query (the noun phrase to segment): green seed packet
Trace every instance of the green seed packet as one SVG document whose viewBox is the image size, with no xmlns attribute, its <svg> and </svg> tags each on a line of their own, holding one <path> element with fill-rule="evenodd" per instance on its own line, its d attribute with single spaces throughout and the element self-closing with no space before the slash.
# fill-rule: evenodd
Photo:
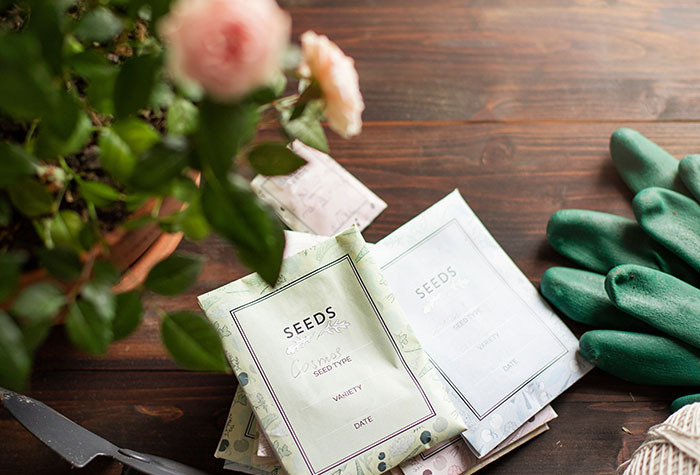
<svg viewBox="0 0 700 475">
<path fill-rule="evenodd" d="M 336 474 L 361 475 L 382 473 L 424 450 L 465 430 L 465 424 L 444 389 L 435 369 L 416 338 L 359 232 L 353 229 L 285 259 L 277 286 L 271 289 L 257 274 L 250 275 L 199 297 L 199 303 L 214 325 L 232 329 L 223 339 L 225 351 L 249 403 L 284 469 L 291 474 Z"/>
<path fill-rule="evenodd" d="M 241 386 L 239 386 L 234 397 L 224 430 L 215 453 L 215 457 L 225 459 L 225 468 L 254 475 L 263 475 L 267 474 L 280 475 L 286 474 L 279 464 L 262 463 L 256 455 L 259 435 L 257 428 L 256 418 Z"/>
</svg>

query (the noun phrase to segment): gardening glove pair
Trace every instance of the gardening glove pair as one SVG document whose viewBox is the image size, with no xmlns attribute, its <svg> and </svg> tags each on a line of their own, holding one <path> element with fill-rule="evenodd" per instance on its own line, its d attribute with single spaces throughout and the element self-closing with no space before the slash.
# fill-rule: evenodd
<svg viewBox="0 0 700 475">
<path fill-rule="evenodd" d="M 580 350 L 584 357 L 603 370 L 629 381 L 647 384 L 700 386 L 700 241 L 700 204 L 688 195 L 700 200 L 700 155 L 689 155 L 680 162 L 636 131 L 620 128 L 611 138 L 611 155 L 620 175 L 636 195 L 632 203 L 637 221 L 608 214 L 582 210 L 560 210 L 550 218 L 547 231 L 548 240 L 557 251 L 591 271 L 560 267 L 549 268 L 542 277 L 541 290 L 546 298 L 569 318 L 601 329 L 587 332 L 580 339 Z M 700 399 L 700 394 L 677 399 L 672 408 Z"/>
</svg>

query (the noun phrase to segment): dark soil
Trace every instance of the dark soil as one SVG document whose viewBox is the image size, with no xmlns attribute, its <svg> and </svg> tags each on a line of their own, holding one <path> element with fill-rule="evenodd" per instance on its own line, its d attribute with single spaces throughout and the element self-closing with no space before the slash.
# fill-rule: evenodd
<svg viewBox="0 0 700 475">
<path fill-rule="evenodd" d="M 13 209 L 13 215 L 9 226 L 0 226 L 0 252 L 15 251 L 25 251 L 32 257 L 36 254 L 36 250 L 44 246 L 43 241 L 37 233 L 31 220 Z M 65 158 L 66 162 L 70 168 L 86 180 L 103 182 L 118 189 L 122 187 L 113 181 L 103 170 L 100 162 L 98 149 L 94 142 L 77 154 Z M 118 202 L 114 205 L 96 210 L 100 232 L 104 234 L 112 230 L 122 223 L 129 214 L 124 202 Z M 80 197 L 76 182 L 71 180 L 66 190 L 60 206 L 60 210 L 72 210 L 77 212 L 87 223 L 89 216 L 86 202 Z M 23 142 L 28 130 L 27 126 L 13 122 L 5 117 L 0 116 L 0 141 L 19 143 Z M 25 270 L 31 270 L 37 267 L 36 259 L 30 257 L 25 264 Z M 3 192 L 0 195 L 9 200 Z M 45 162 L 53 166 L 54 162 Z M 47 181 L 47 187 L 52 186 Z"/>
</svg>

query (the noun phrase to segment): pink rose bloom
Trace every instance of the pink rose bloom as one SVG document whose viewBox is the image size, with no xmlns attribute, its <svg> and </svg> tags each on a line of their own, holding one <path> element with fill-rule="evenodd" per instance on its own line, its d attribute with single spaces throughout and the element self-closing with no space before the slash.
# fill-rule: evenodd
<svg viewBox="0 0 700 475">
<path fill-rule="evenodd" d="M 345 138 L 359 134 L 362 126 L 361 114 L 365 107 L 359 88 L 359 78 L 355 68 L 353 59 L 345 55 L 339 47 L 325 36 L 316 34 L 310 30 L 301 35 L 301 44 L 303 57 L 299 72 L 304 77 L 316 79 L 320 85 L 325 103 L 324 113 L 331 128 Z"/>
<path fill-rule="evenodd" d="M 278 7 L 274 0 L 177 0 L 168 15 L 161 20 L 158 26 L 167 48 L 169 71 L 176 80 L 197 83 L 210 95 L 219 100 L 234 100 L 257 88 L 266 85 L 279 69 L 283 53 L 289 41 L 291 22 L 289 15 Z"/>
</svg>

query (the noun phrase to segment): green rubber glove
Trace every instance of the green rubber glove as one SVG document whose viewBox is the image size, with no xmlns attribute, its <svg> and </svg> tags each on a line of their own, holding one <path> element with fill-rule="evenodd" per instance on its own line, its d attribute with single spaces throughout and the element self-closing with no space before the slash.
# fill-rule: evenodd
<svg viewBox="0 0 700 475">
<path fill-rule="evenodd" d="M 660 331 L 657 335 L 624 331 L 596 330 L 585 333 L 580 340 L 581 354 L 601 369 L 633 382 L 667 385 L 700 385 L 700 290 L 668 274 L 639 265 L 624 265 L 614 268 L 605 279 L 605 290 L 615 308 Z"/>
<path fill-rule="evenodd" d="M 689 265 L 662 245 L 655 241 L 633 220 L 609 214 L 586 210 L 565 209 L 555 212 L 550 219 L 547 228 L 547 238 L 556 251 L 588 269 L 601 273 L 606 273 L 615 266 L 628 263 L 638 264 L 673 274 L 686 281 L 700 285 L 700 275 Z"/>
<path fill-rule="evenodd" d="M 700 402 L 700 394 L 689 395 L 680 397 L 673 401 L 670 408 L 672 413 L 675 412 L 685 405 L 690 404 L 697 402 Z"/>
<path fill-rule="evenodd" d="M 653 328 L 640 320 L 622 311 L 613 305 L 605 290 L 605 275 L 578 269 L 563 267 L 552 267 L 545 272 L 541 280 L 540 289 L 545 298 L 552 303 L 565 315 L 575 321 L 597 328 L 621 330 L 646 333 L 656 333 Z"/>
<path fill-rule="evenodd" d="M 700 204 L 680 193 L 687 193 L 700 198 L 700 156 L 690 155 L 679 162 L 655 144 L 634 131 L 622 128 L 611 137 L 611 155 L 622 178 L 635 191 L 643 190 L 634 200 L 635 215 L 640 225 L 631 220 L 601 213 L 578 210 L 563 210 L 554 214 L 548 226 L 547 236 L 557 251 L 597 273 L 565 268 L 550 268 L 542 278 L 541 288 L 543 295 L 566 315 L 575 320 L 609 330 L 595 330 L 582 335 L 580 346 L 582 354 L 602 369 L 630 381 L 655 384 L 700 385 L 700 323 L 695 315 L 700 315 L 700 290 L 691 285 L 699 283 L 700 251 Z"/>
<path fill-rule="evenodd" d="M 621 177 L 631 190 L 636 193 L 651 186 L 656 186 L 686 193 L 687 191 L 683 181 L 678 175 L 679 161 L 656 144 L 635 130 L 626 128 L 620 128 L 613 133 L 610 140 L 610 151 L 611 157 Z"/>
<path fill-rule="evenodd" d="M 642 190 L 634 197 L 633 206 L 635 217 L 645 232 L 655 240 L 696 269 L 700 268 L 700 206 L 695 200 L 679 193 L 661 188 L 653 187 Z"/>
</svg>

